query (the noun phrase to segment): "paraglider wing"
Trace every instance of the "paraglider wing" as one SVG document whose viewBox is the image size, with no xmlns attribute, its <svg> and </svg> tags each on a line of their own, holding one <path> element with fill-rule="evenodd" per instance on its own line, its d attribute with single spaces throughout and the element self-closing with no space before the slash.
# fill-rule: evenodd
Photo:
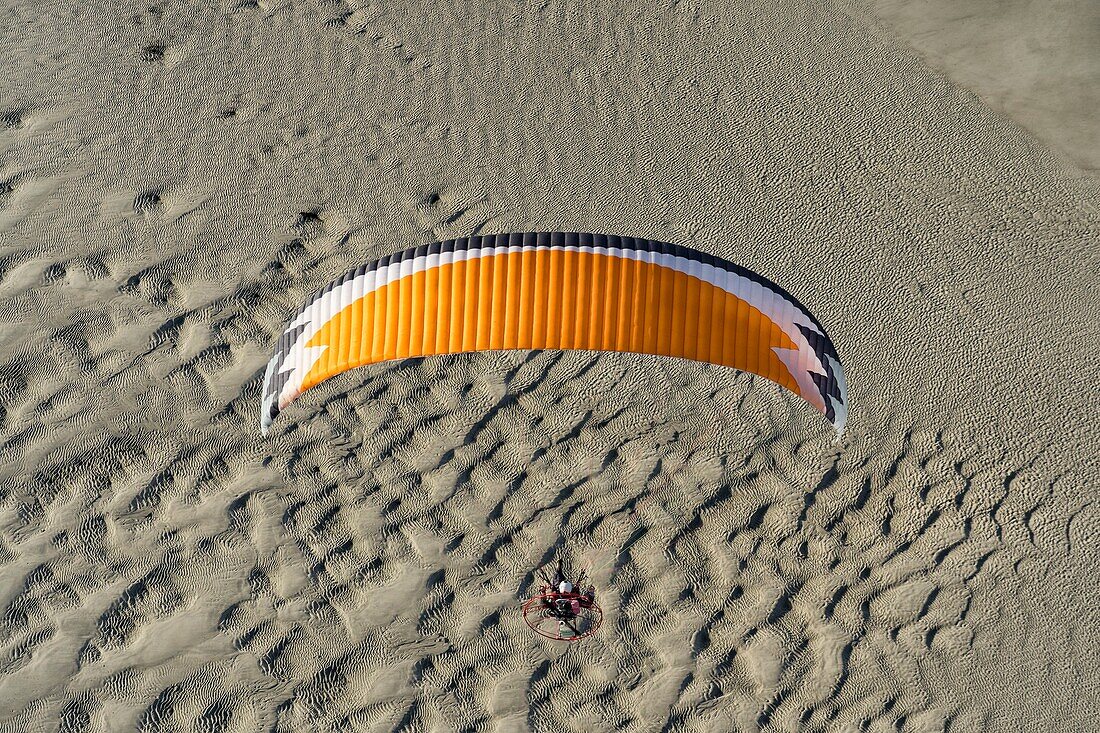
<svg viewBox="0 0 1100 733">
<path fill-rule="evenodd" d="M 313 295 L 286 325 L 265 373 L 261 423 L 265 434 L 277 414 L 306 390 L 333 376 L 356 367 L 396 359 L 483 350 L 532 349 L 576 349 L 640 353 L 685 358 L 727 366 L 763 376 L 802 397 L 843 431 L 847 413 L 847 396 L 839 356 L 821 325 L 798 301 L 765 278 L 715 256 L 681 246 L 637 238 L 575 233 L 529 233 L 477 236 L 413 248 L 360 266 Z"/>
</svg>

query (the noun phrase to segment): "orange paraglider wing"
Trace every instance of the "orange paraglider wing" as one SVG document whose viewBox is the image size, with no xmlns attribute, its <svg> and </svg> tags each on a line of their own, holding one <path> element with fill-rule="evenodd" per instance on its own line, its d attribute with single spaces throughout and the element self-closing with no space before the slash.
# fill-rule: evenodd
<svg viewBox="0 0 1100 733">
<path fill-rule="evenodd" d="M 637 238 L 575 233 L 526 233 L 477 236 L 418 247 L 359 266 L 311 297 L 286 326 L 265 374 L 261 423 L 265 434 L 277 414 L 306 390 L 335 375 L 360 366 L 396 359 L 483 350 L 518 349 L 576 349 L 640 353 L 683 358 L 723 365 L 760 375 L 799 395 L 826 416 L 839 432 L 845 428 L 847 397 L 841 364 L 832 343 L 810 311 L 779 287 L 760 276 L 720 258 L 685 247 Z"/>
</svg>

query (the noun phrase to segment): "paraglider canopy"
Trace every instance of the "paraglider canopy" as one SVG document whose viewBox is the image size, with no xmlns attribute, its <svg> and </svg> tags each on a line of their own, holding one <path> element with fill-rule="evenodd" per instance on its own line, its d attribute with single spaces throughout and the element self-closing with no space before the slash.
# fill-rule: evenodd
<svg viewBox="0 0 1100 733">
<path fill-rule="evenodd" d="M 468 237 L 411 249 L 361 265 L 310 297 L 286 325 L 265 373 L 261 425 L 266 434 L 277 414 L 301 394 L 326 379 L 359 366 L 403 358 L 500 349 L 576 349 L 638 353 L 695 360 L 727 366 L 762 376 L 793 392 L 826 416 L 839 433 L 845 428 L 848 395 L 838 354 L 819 322 L 793 296 L 761 276 L 718 257 L 681 246 L 637 238 L 573 233 L 526 233 Z"/>
</svg>

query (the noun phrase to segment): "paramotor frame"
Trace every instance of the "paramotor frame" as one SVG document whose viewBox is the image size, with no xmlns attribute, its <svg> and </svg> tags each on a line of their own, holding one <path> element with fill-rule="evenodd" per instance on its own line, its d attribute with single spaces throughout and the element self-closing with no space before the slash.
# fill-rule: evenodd
<svg viewBox="0 0 1100 733">
<path fill-rule="evenodd" d="M 544 587 L 539 594 L 527 600 L 522 607 L 525 624 L 542 637 L 557 641 L 577 641 L 593 635 L 602 625 L 603 611 L 591 596 L 579 593 L 563 593 L 555 591 L 549 587 Z"/>
</svg>

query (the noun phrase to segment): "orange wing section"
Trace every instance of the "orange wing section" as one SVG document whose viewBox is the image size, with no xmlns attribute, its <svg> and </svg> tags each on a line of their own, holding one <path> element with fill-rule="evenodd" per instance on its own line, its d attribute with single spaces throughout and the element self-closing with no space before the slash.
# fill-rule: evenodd
<svg viewBox="0 0 1100 733">
<path fill-rule="evenodd" d="M 559 250 L 487 255 L 443 265 L 397 279 L 352 302 L 322 326 L 304 346 L 327 349 L 301 382 L 300 392 L 349 369 L 386 360 L 477 350 L 548 348 L 598 350 L 658 354 L 714 363 L 758 374 L 803 397 L 796 380 L 773 349 L 798 349 L 787 334 L 757 308 L 720 288 L 670 267 L 598 253 Z"/>
<path fill-rule="evenodd" d="M 843 432 L 848 412 L 845 380 L 838 353 L 820 323 L 794 297 L 766 279 L 724 259 L 682 246 L 631 237 L 578 233 L 546 232 L 475 236 L 417 247 L 364 264 L 316 292 L 286 323 L 264 375 L 260 428 L 266 432 L 281 409 L 309 388 L 343 371 L 388 360 L 480 350 L 572 349 L 631 352 L 677 357 L 726 366 L 763 376 L 805 399 Z"/>
</svg>

